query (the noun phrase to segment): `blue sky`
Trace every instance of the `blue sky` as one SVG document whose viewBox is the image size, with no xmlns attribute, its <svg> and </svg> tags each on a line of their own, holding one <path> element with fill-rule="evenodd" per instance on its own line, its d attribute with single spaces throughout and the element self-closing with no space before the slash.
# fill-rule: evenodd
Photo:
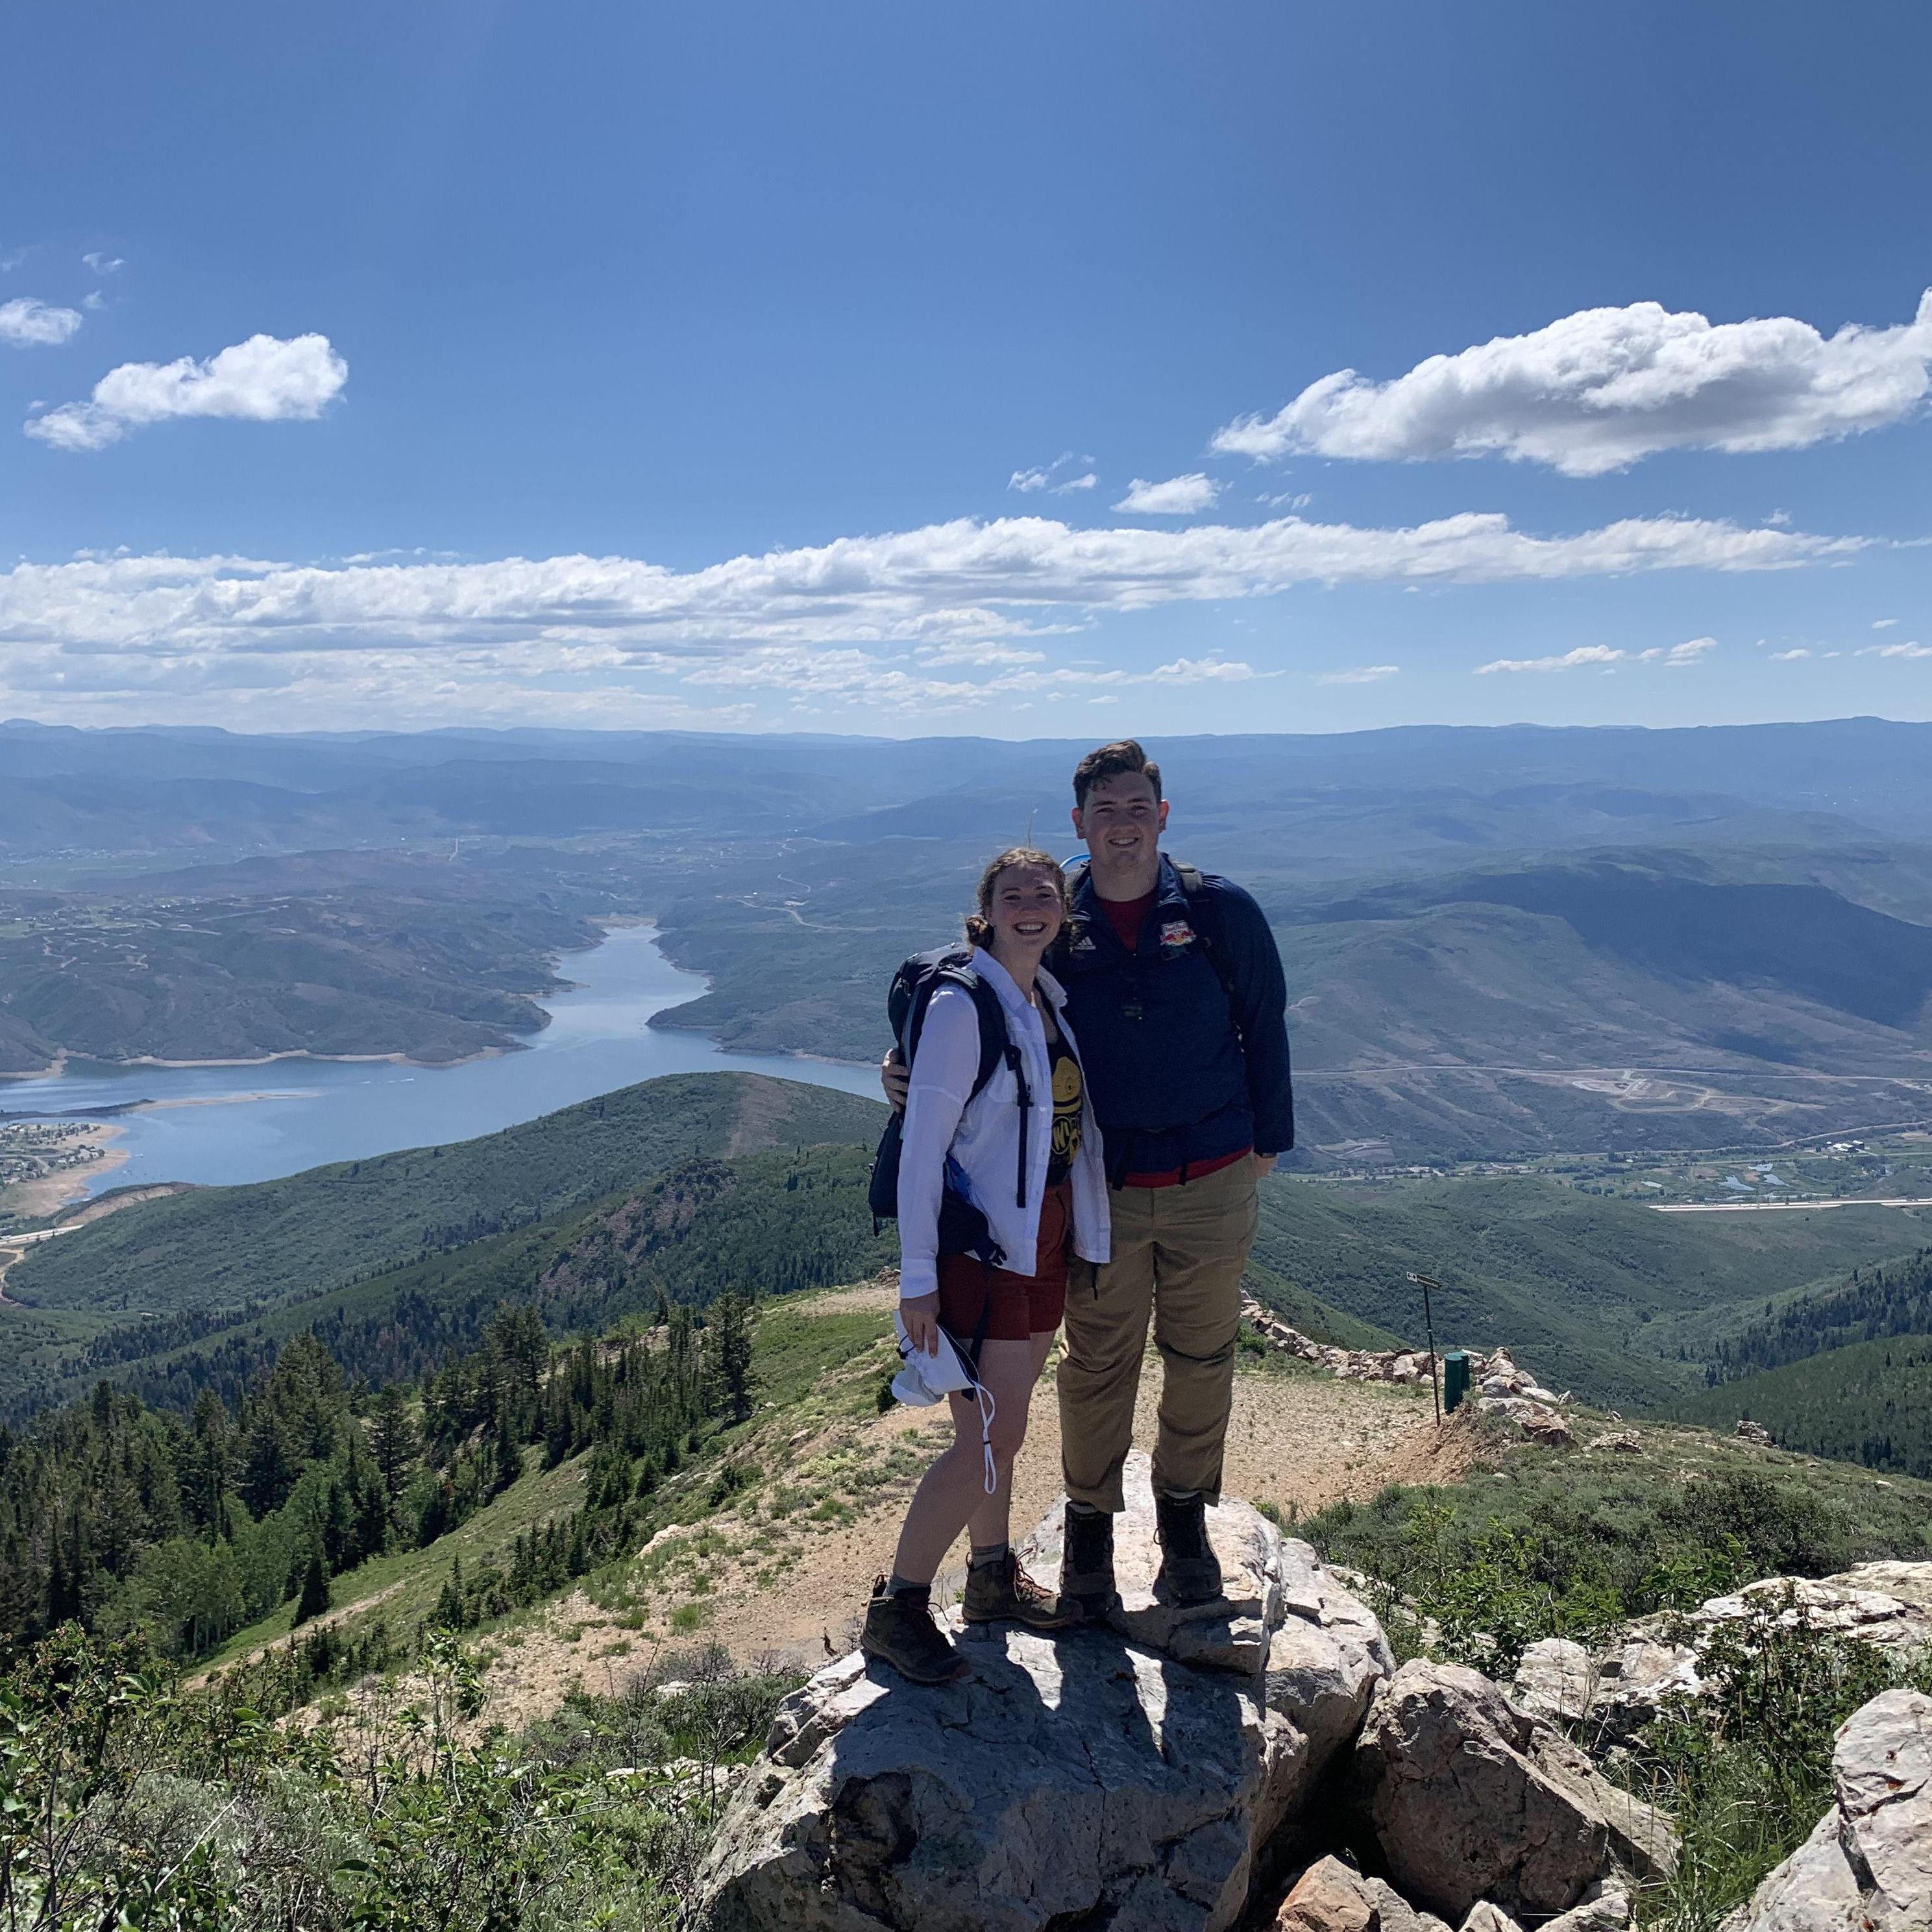
<svg viewBox="0 0 1932 1932">
<path fill-rule="evenodd" d="M 0 116 L 0 715 L 286 729 L 469 722 L 1033 734 L 1363 726 L 1412 722 L 1695 722 L 1870 713 L 1932 718 L 1932 142 L 1922 105 L 1932 14 L 1898 6 L 1432 4 L 647 6 L 348 2 L 320 14 L 235 5 L 44 9 L 14 23 Z"/>
</svg>

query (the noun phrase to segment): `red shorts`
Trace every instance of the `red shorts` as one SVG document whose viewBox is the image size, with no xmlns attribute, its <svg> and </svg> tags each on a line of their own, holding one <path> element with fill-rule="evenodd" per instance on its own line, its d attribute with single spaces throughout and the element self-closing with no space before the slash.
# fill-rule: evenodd
<svg viewBox="0 0 1932 1932">
<path fill-rule="evenodd" d="M 1020 1340 L 1058 1329 L 1064 1316 L 1072 1246 L 1072 1190 L 1070 1180 L 1048 1188 L 1041 1203 L 1035 1274 L 1030 1276 L 992 1268 L 971 1256 L 940 1255 L 937 1264 L 940 1323 L 969 1348 L 979 1327 L 982 1311 L 991 1304 L 985 1334 L 988 1340 Z"/>
</svg>

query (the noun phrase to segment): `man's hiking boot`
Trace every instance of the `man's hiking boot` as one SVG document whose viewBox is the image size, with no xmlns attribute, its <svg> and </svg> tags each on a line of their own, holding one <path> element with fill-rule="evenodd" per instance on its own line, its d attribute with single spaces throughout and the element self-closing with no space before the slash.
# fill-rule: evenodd
<svg viewBox="0 0 1932 1932">
<path fill-rule="evenodd" d="M 1070 1502 L 1065 1509 L 1063 1531 L 1063 1557 L 1060 1588 L 1061 1598 L 1076 1603 L 1088 1618 L 1096 1620 L 1104 1616 L 1114 1600 L 1113 1518 L 1110 1514 L 1082 1509 Z"/>
<path fill-rule="evenodd" d="M 974 1564 L 969 1569 L 962 1606 L 962 1617 L 968 1623 L 1015 1622 L 1036 1631 L 1053 1631 L 1070 1628 L 1084 1621 L 1079 1604 L 1046 1589 L 1028 1575 L 1016 1556 L 1010 1552 L 998 1563 Z"/>
<path fill-rule="evenodd" d="M 1155 1585 L 1157 1594 L 1164 1585 L 1166 1593 L 1178 1605 L 1192 1606 L 1214 1601 L 1222 1595 L 1222 1572 L 1206 1533 L 1204 1499 L 1198 1494 L 1185 1498 L 1156 1496 L 1156 1530 L 1163 1556 Z"/>
<path fill-rule="evenodd" d="M 956 1682 L 969 1674 L 971 1666 L 936 1624 L 932 1612 L 929 1589 L 892 1593 L 884 1576 L 875 1581 L 860 1637 L 860 1649 L 867 1659 L 889 1664 L 910 1681 L 924 1686 Z"/>
</svg>

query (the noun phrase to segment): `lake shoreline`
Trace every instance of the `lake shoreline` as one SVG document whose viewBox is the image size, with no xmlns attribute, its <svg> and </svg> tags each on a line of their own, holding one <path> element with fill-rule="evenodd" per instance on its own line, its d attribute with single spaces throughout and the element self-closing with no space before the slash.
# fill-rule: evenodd
<svg viewBox="0 0 1932 1932">
<path fill-rule="evenodd" d="M 652 921 L 614 922 L 597 946 L 568 952 L 568 982 L 548 997 L 544 1024 L 514 1052 L 496 1050 L 452 1061 L 427 1062 L 405 1054 L 337 1055 L 299 1052 L 181 1064 L 157 1054 L 136 1064 L 106 1064 L 69 1054 L 64 1074 L 20 1077 L 0 1084 L 0 1119 L 115 1120 L 125 1129 L 126 1166 L 110 1177 L 92 1169 L 86 1189 L 176 1182 L 224 1186 L 268 1179 L 320 1166 L 476 1138 L 646 1080 L 671 1075 L 736 1072 L 878 1096 L 877 1066 L 794 1053 L 748 1052 L 722 1046 L 708 1030 L 653 1026 L 653 1018 L 700 998 L 706 981 L 662 957 Z M 272 1091 L 260 1078 L 262 1069 L 273 1070 Z"/>
</svg>

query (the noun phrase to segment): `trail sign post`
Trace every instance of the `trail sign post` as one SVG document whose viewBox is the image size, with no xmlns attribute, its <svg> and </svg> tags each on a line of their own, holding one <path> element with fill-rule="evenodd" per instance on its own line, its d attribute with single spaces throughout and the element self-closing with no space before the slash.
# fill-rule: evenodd
<svg viewBox="0 0 1932 1932">
<path fill-rule="evenodd" d="M 1427 1275 L 1412 1272 L 1408 1274 L 1407 1280 L 1422 1289 L 1430 1364 L 1432 1394 L 1436 1426 L 1439 1430 L 1442 1418 L 1442 1398 L 1438 1375 L 1438 1364 L 1432 1328 L 1432 1291 L 1440 1291 L 1441 1282 Z"/>
</svg>

